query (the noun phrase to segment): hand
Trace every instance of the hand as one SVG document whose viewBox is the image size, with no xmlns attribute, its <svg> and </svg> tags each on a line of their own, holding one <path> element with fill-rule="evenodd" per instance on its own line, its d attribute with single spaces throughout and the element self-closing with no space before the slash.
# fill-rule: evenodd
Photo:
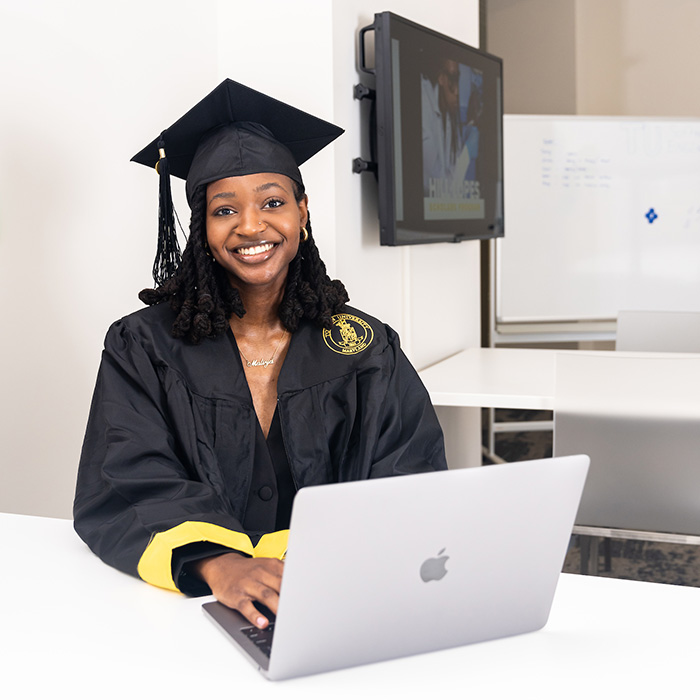
<svg viewBox="0 0 700 700">
<path fill-rule="evenodd" d="M 275 614 L 277 613 L 284 562 L 273 558 L 250 558 L 232 552 L 201 560 L 194 565 L 195 572 L 209 585 L 214 596 L 223 604 L 237 610 L 256 627 L 263 629 L 269 624 L 269 620 L 256 609 L 252 601 L 258 601 L 266 606 Z"/>
</svg>

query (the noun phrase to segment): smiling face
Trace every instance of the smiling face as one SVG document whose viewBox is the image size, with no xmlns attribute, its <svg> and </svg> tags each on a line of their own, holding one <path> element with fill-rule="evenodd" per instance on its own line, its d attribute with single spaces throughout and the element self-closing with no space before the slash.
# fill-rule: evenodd
<svg viewBox="0 0 700 700">
<path fill-rule="evenodd" d="M 275 290 L 284 288 L 289 264 L 296 254 L 299 246 L 301 228 L 307 224 L 307 199 L 305 195 L 300 202 L 296 201 L 293 182 L 288 176 L 272 173 L 260 173 L 219 180 L 208 185 L 206 192 L 206 228 L 208 245 L 215 260 L 224 268 L 232 285 L 242 291 L 257 287 Z"/>
</svg>

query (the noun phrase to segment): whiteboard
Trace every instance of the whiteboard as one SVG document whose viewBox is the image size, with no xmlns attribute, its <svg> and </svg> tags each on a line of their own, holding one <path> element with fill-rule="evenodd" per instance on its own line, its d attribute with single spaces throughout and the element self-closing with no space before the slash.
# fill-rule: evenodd
<svg viewBox="0 0 700 700">
<path fill-rule="evenodd" d="M 700 119 L 644 119 L 621 117 L 539 116 L 507 115 L 504 119 L 504 161 L 505 237 L 496 242 L 496 323 L 615 319 L 620 309 L 700 311 Z"/>
</svg>

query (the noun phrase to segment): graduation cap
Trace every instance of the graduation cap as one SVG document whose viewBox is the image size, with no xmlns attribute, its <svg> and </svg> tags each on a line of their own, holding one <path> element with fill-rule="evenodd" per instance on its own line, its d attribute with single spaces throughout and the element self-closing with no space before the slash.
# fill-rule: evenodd
<svg viewBox="0 0 700 700">
<path fill-rule="evenodd" d="M 130 160 L 157 169 L 160 178 L 159 213 L 159 246 L 153 270 L 154 280 L 158 286 L 173 275 L 180 261 L 180 253 L 175 230 L 170 180 L 170 175 L 186 180 L 187 201 L 192 206 L 192 197 L 198 186 L 229 177 L 266 172 L 283 174 L 303 185 L 299 166 L 343 133 L 343 129 L 234 81 L 228 78 Z"/>
</svg>

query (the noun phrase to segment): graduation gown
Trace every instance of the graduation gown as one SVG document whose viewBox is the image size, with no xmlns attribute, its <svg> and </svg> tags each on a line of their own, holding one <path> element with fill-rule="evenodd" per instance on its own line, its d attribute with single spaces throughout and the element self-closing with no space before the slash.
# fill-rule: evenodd
<svg viewBox="0 0 700 700">
<path fill-rule="evenodd" d="M 252 507 L 257 416 L 232 332 L 196 345 L 170 336 L 175 313 L 165 304 L 145 308 L 114 323 L 107 334 L 80 460 L 74 508 L 74 522 L 77 533 L 104 562 L 156 585 L 177 590 L 171 567 L 173 550 L 200 542 L 223 546 L 253 556 L 284 557 L 288 531 L 266 532 L 245 530 L 246 511 Z M 441 429 L 425 388 L 400 348 L 397 335 L 390 327 L 350 306 L 334 317 L 330 332 L 304 320 L 292 337 L 278 380 L 278 412 L 283 442 L 295 489 L 320 484 L 405 474 L 446 468 Z"/>
</svg>

